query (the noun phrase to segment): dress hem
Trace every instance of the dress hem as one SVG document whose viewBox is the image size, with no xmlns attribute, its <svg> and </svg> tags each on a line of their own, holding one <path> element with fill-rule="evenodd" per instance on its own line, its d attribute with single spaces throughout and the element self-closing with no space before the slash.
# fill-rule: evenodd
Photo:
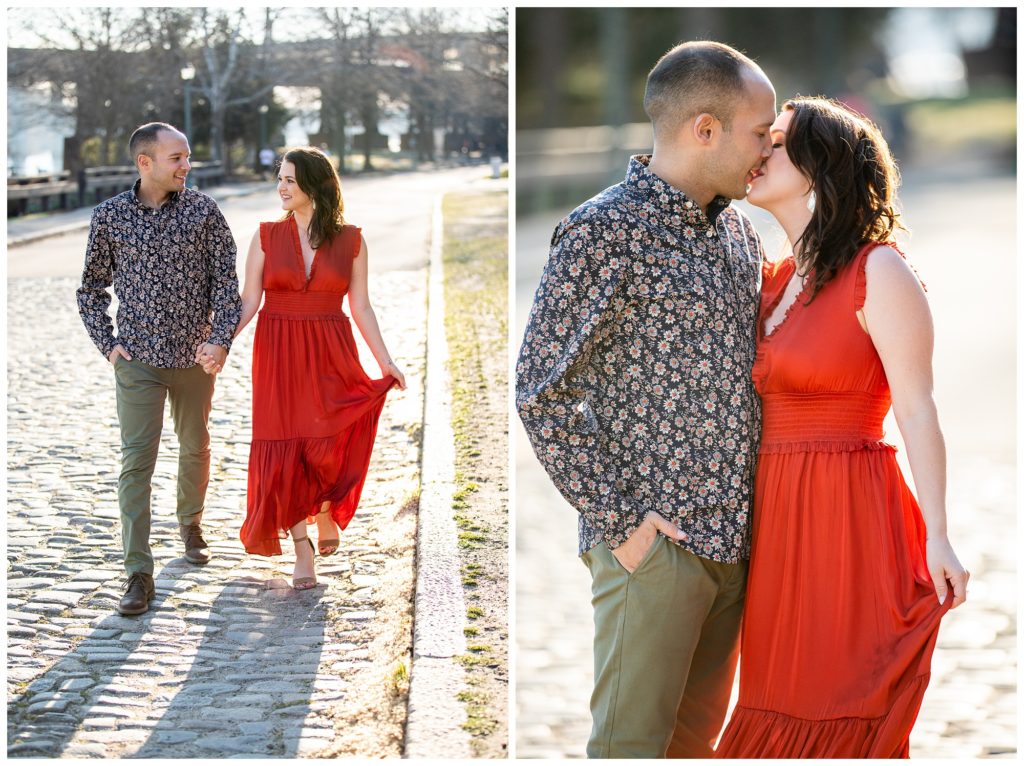
<svg viewBox="0 0 1024 766">
<path fill-rule="evenodd" d="M 715 758 L 907 758 L 909 735 L 930 678 L 930 672 L 915 677 L 896 695 L 893 703 L 883 715 L 876 717 L 845 717 L 810 719 L 775 711 L 737 705 L 715 753 Z"/>
</svg>

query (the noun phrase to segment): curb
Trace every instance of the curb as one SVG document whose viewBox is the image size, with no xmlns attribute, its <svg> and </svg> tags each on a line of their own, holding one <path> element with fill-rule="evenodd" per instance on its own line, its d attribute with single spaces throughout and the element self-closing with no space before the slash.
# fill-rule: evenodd
<svg viewBox="0 0 1024 766">
<path fill-rule="evenodd" d="M 429 265 L 426 387 L 425 393 L 420 496 L 417 539 L 413 647 L 404 758 L 471 758 L 469 734 L 462 728 L 467 712 L 456 696 L 465 686 L 465 671 L 455 658 L 465 652 L 465 637 L 462 631 L 465 613 L 456 530 L 451 507 L 454 490 L 454 439 L 450 416 L 451 394 L 447 371 L 448 352 L 445 330 L 444 278 L 442 258 L 443 224 L 440 196 L 434 208 Z"/>
<path fill-rule="evenodd" d="M 78 223 L 64 225 L 43 231 L 12 237 L 8 237 L 7 243 L 7 247 L 12 248 L 29 244 L 41 240 L 60 236 L 82 230 L 88 230 L 92 221 L 83 221 Z"/>
<path fill-rule="evenodd" d="M 53 228 L 31 233 L 15 236 L 7 236 L 7 249 L 18 247 L 49 238 L 56 237 L 83 230 L 88 230 L 91 225 L 91 215 L 90 218 L 74 223 L 54 226 Z M 247 196 L 265 190 L 260 188 L 251 188 L 218 195 L 214 199 L 218 202 L 232 197 Z"/>
</svg>

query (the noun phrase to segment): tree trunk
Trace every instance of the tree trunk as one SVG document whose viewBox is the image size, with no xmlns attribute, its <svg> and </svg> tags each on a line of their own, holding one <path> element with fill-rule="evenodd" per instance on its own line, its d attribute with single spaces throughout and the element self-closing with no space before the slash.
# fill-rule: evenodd
<svg viewBox="0 0 1024 766">
<path fill-rule="evenodd" d="M 366 97 L 361 114 L 361 119 L 364 128 L 363 139 L 363 155 L 364 159 L 363 170 L 366 171 L 373 170 L 372 159 L 372 155 L 373 141 L 377 126 L 377 106 L 375 97 L 371 95 Z"/>
<path fill-rule="evenodd" d="M 335 153 L 338 158 L 338 171 L 340 175 L 346 168 L 346 152 L 347 148 L 346 133 L 347 122 L 344 108 L 338 109 L 337 117 L 334 124 L 335 132 L 332 134 L 334 138 L 333 148 Z"/>
<path fill-rule="evenodd" d="M 211 144 L 210 149 L 212 161 L 220 161 L 225 164 L 225 172 L 227 172 L 227 161 L 224 143 L 224 133 L 226 113 L 226 109 L 221 98 L 216 100 L 211 97 L 211 122 L 210 126 L 211 136 Z"/>
</svg>

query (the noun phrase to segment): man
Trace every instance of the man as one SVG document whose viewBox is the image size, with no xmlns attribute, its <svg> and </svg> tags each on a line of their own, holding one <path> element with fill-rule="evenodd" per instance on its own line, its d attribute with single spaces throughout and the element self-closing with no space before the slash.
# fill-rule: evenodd
<svg viewBox="0 0 1024 766">
<path fill-rule="evenodd" d="M 170 124 L 152 123 L 139 127 L 130 138 L 129 149 L 140 176 L 133 188 L 98 205 L 93 212 L 81 288 L 77 292 L 80 314 L 94 343 L 113 366 L 122 445 L 122 465 L 118 489 L 127 584 L 118 608 L 125 615 L 145 613 L 154 594 L 154 561 L 149 547 L 151 480 L 159 447 L 165 399 L 169 397 L 171 414 L 180 448 L 177 502 L 178 529 L 189 561 L 200 565 L 211 557 L 200 527 L 210 469 L 208 422 L 214 386 L 213 376 L 224 364 L 241 311 L 236 272 L 236 246 L 224 218 L 211 197 L 185 187 L 190 155 L 187 138 Z M 108 312 L 111 284 L 119 301 L 116 338 Z M 209 375 L 194 359 L 200 352 L 212 358 Z"/>
<path fill-rule="evenodd" d="M 267 147 L 265 147 L 259 151 L 259 158 L 261 177 L 266 178 L 268 173 L 271 169 L 274 162 L 275 156 L 274 151 Z"/>
<path fill-rule="evenodd" d="M 579 512 L 580 552 L 591 572 L 595 613 L 593 727 L 587 753 L 592 757 L 709 757 L 724 720 L 735 671 L 749 544 L 748 529 L 760 412 L 750 373 L 755 353 L 762 253 L 754 227 L 728 200 L 745 196 L 746 185 L 772 151 L 768 131 L 775 117 L 775 91 L 756 63 L 726 45 L 695 41 L 671 49 L 649 73 L 644 105 L 654 128 L 654 155 L 632 157 L 625 180 L 584 203 L 559 224 L 531 312 L 517 367 L 517 407 L 536 453 L 558 489 Z"/>
</svg>

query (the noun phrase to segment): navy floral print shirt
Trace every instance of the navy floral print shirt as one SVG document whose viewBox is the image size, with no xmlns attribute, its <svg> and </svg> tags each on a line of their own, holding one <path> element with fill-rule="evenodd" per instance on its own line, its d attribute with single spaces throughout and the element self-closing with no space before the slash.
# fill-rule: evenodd
<svg viewBox="0 0 1024 766">
<path fill-rule="evenodd" d="M 159 368 L 185 368 L 193 366 L 197 346 L 208 341 L 229 349 L 242 311 L 236 272 L 236 247 L 225 219 L 212 198 L 190 188 L 172 195 L 158 210 L 146 207 L 136 196 L 141 180 L 134 187 L 98 205 L 93 212 L 81 288 L 77 292 L 80 315 L 93 342 L 105 357 L 120 343 L 133 358 Z M 107 289 L 112 285 L 118 300 L 116 338 L 108 311 L 112 299 Z"/>
<path fill-rule="evenodd" d="M 632 157 L 626 178 L 580 206 L 558 225 L 531 311 L 517 365 L 517 408 L 538 458 L 563 496 L 579 511 L 580 554 L 603 542 L 614 550 L 655 510 L 687 533 L 679 545 L 701 557 L 730 564 L 749 557 L 749 525 L 760 422 L 760 404 L 752 383 L 763 251 L 750 220 L 724 198 L 715 198 L 704 215 L 699 206 L 648 169 L 649 156 Z"/>
</svg>

